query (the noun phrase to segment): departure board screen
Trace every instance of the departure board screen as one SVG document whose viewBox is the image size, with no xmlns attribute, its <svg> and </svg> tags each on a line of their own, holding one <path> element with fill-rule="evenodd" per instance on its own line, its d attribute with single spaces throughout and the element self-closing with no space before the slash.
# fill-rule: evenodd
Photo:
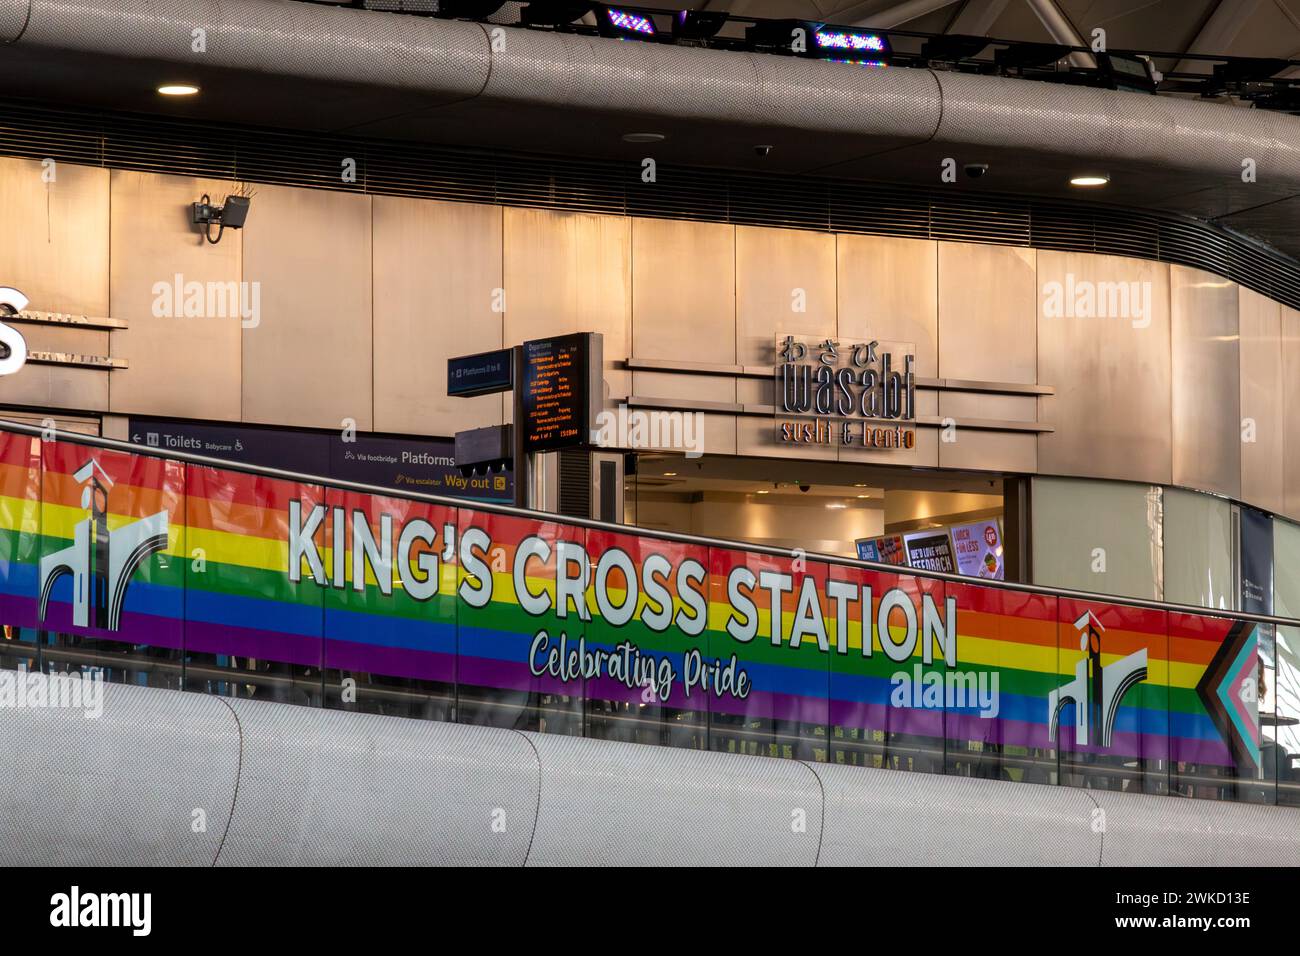
<svg viewBox="0 0 1300 956">
<path fill-rule="evenodd" d="M 589 334 L 576 334 L 525 342 L 520 400 L 525 451 L 536 452 L 586 444 L 589 437 Z"/>
</svg>

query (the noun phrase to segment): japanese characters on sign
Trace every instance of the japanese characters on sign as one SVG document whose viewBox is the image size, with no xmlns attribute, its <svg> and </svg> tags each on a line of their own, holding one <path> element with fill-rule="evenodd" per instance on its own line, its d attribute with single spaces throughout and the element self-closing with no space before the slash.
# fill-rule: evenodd
<svg viewBox="0 0 1300 956">
<path fill-rule="evenodd" d="M 898 353 L 883 348 L 878 341 L 844 342 L 828 338 L 816 342 L 787 335 L 777 336 L 775 373 L 775 435 L 777 443 L 842 445 L 874 449 L 909 449 L 915 446 L 915 399 L 914 356 L 912 346 L 902 346 Z"/>
</svg>

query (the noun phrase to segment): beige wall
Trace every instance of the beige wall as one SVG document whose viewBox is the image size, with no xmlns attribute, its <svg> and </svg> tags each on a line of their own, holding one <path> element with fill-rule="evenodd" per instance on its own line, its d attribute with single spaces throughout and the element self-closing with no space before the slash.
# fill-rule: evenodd
<svg viewBox="0 0 1300 956">
<path fill-rule="evenodd" d="M 1130 479 L 1168 485 L 1172 479 L 1169 265 L 1101 255 L 1038 251 L 1038 382 L 1055 387 L 1055 395 L 1039 399 L 1040 418 L 1054 425 L 1057 431 L 1039 438 L 1039 470 L 1044 473 Z M 1141 317 L 1056 315 L 1048 307 L 1053 286 L 1067 290 L 1087 283 L 1094 289 L 1119 282 L 1137 283 L 1140 289 L 1150 291 L 1150 314 Z"/>
<path fill-rule="evenodd" d="M 955 420 L 946 442 L 933 424 L 919 427 L 917 447 L 908 452 L 819 449 L 821 457 L 889 464 L 1105 478 L 1206 489 L 1300 519 L 1300 315 L 1198 270 L 1120 257 L 696 222 L 680 222 L 256 186 L 247 229 L 204 244 L 186 221 L 188 204 L 207 191 L 219 202 L 236 184 L 60 165 L 53 183 L 43 182 L 41 163 L 0 158 L 0 282 L 24 289 L 37 309 L 114 317 L 131 326 L 116 332 L 23 326 L 31 347 L 122 357 L 131 367 L 118 372 L 33 365 L 0 383 L 0 403 L 72 413 L 148 414 L 332 428 L 351 418 L 362 429 L 440 436 L 509 416 L 501 398 L 451 401 L 445 397 L 445 358 L 554 333 L 591 329 L 605 334 L 607 396 L 757 405 L 773 402 L 771 378 L 733 374 L 732 366 L 770 367 L 777 333 L 912 344 L 921 378 L 1051 386 L 1052 396 L 925 388 L 918 393 L 918 413 L 932 423 Z M 153 316 L 153 286 L 180 273 L 189 281 L 260 283 L 260 323 L 245 329 L 234 319 Z M 1134 318 L 1052 316 L 1045 306 L 1047 288 L 1073 281 L 1136 284 L 1150 292 L 1149 314 Z M 717 410 L 706 416 L 706 453 L 789 456 L 791 449 L 774 444 L 772 418 Z M 628 359 L 729 367 L 709 374 L 624 368 Z M 1050 424 L 1052 433 L 963 426 L 975 420 Z"/>
<path fill-rule="evenodd" d="M 244 421 L 338 428 L 349 421 L 362 431 L 373 427 L 371 197 L 358 195 L 267 186 L 258 188 L 244 239 L 244 281 L 260 284 L 262 313 L 258 327 L 243 329 L 243 415 Z M 412 249 L 411 267 L 424 267 Z"/>
<path fill-rule="evenodd" d="M 636 357 L 654 360 L 680 360 L 689 355 L 692 361 L 731 365 L 737 362 L 736 319 L 736 229 L 732 225 L 635 218 L 631 221 L 632 348 Z M 631 393 L 650 396 L 670 395 L 692 400 L 732 403 L 737 401 L 737 379 L 727 375 L 680 374 L 644 371 L 631 374 Z M 736 453 L 737 418 L 733 415 L 707 414 L 705 418 L 705 447 L 717 454 Z"/>
<path fill-rule="evenodd" d="M 1237 284 L 1205 272 L 1176 265 L 1170 267 L 1172 407 L 1172 482 L 1177 485 L 1239 497 L 1241 484 L 1239 305 Z"/>
<path fill-rule="evenodd" d="M 2 159 L 0 169 L 0 285 L 18 288 L 31 300 L 30 309 L 107 317 L 109 307 L 109 171 L 64 164 L 45 166 L 36 161 Z M 97 370 L 29 364 L 17 374 L 0 378 L 0 402 L 45 407 L 97 411 L 105 410 L 109 397 L 109 374 Z M 29 348 L 106 355 L 110 334 L 103 331 L 23 325 L 21 329 Z"/>
<path fill-rule="evenodd" d="M 435 202 L 376 196 L 373 200 L 374 284 L 373 294 L 374 426 L 377 431 L 418 434 L 445 423 L 457 422 L 456 430 L 499 424 L 503 421 L 500 397 L 449 398 L 446 393 L 446 365 L 448 358 L 502 348 L 502 208 L 491 206 Z"/>
<path fill-rule="evenodd" d="M 206 192 L 220 201 L 235 188 L 232 183 L 127 171 L 110 173 L 112 216 L 110 226 L 111 298 L 114 317 L 129 318 L 130 328 L 112 333 L 112 355 L 126 359 L 130 367 L 111 375 L 110 409 L 117 413 L 148 415 L 164 408 L 169 416 L 219 420 L 240 420 L 242 371 L 241 321 L 233 316 L 186 316 L 174 292 L 178 274 L 184 283 L 239 283 L 243 278 L 242 233 L 229 232 L 214 246 L 195 232 L 189 218 L 189 204 Z M 178 382 L 178 368 L 185 372 Z"/>
<path fill-rule="evenodd" d="M 1240 409 L 1242 418 L 1241 449 L 1241 498 L 1266 510 L 1281 513 L 1288 511 L 1285 501 L 1284 439 L 1286 434 L 1286 414 L 1283 403 L 1285 394 L 1283 373 L 1284 353 L 1281 343 L 1282 306 L 1251 290 L 1242 287 L 1239 291 L 1240 321 Z"/>
<path fill-rule="evenodd" d="M 940 243 L 938 251 L 939 376 L 948 379 L 1037 385 L 1036 258 L 1035 250 L 974 244 Z M 939 466 L 1030 473 L 1037 471 L 1037 435 L 1030 433 L 1015 434 L 958 427 L 945 432 L 938 444 Z M 957 422 L 969 419 L 1036 420 L 1036 400 L 1032 397 L 947 391 L 939 393 L 939 416 Z"/>
</svg>

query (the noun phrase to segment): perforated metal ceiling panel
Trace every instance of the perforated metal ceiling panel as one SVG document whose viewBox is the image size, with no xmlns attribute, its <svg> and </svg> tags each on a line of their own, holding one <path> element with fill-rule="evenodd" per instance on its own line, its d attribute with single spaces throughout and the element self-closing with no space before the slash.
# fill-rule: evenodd
<svg viewBox="0 0 1300 956">
<path fill-rule="evenodd" d="M 240 740 L 232 711 L 218 698 L 103 683 L 103 712 L 92 718 L 93 708 L 4 706 L 0 718 L 0 865 L 112 866 L 116 865 L 211 866 L 227 828 L 239 776 Z"/>
<path fill-rule="evenodd" d="M 0 103 L 0 155 L 55 159 L 81 164 L 369 193 L 655 217 L 1028 246 L 1149 258 L 1197 267 L 1223 276 L 1300 309 L 1300 270 L 1295 261 L 1242 235 L 1187 216 L 1123 208 L 1087 201 L 1065 202 L 1019 196 L 814 177 L 771 176 L 659 165 L 654 183 L 644 182 L 640 162 L 581 161 L 540 155 L 469 150 L 162 119 L 129 114 L 47 108 L 10 101 Z M 339 172 L 343 156 L 358 160 L 357 183 L 341 184 Z"/>
<path fill-rule="evenodd" d="M 90 865 L 423 864 L 732 865 L 1042 865 L 1299 865 L 1300 835 L 1297 809 L 1042 786 L 674 749 L 323 710 L 121 685 L 107 685 L 102 718 L 87 720 L 80 709 L 6 708 L 0 728 L 0 863 Z M 203 829 L 194 826 L 196 808 L 205 810 Z"/>
<path fill-rule="evenodd" d="M 596 860 L 632 866 L 699 865 L 813 866 L 817 861 L 822 829 L 822 795 L 816 776 L 801 762 L 589 740 L 555 735 L 527 734 L 537 747 L 542 771 L 537 833 L 528 860 L 529 865 L 587 865 Z"/>
<path fill-rule="evenodd" d="M 249 701 L 230 701 L 239 719 L 242 747 L 240 786 L 229 835 L 217 861 L 221 865 L 522 865 L 531 840 L 537 802 L 537 760 L 528 742 L 510 731 L 463 727 L 431 721 L 406 720 Z"/>
</svg>

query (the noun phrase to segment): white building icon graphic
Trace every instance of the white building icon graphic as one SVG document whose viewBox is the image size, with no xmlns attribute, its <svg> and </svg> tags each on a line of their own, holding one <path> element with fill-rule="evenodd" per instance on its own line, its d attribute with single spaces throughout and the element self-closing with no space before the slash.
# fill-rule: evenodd
<svg viewBox="0 0 1300 956">
<path fill-rule="evenodd" d="M 1060 713 L 1067 703 L 1074 703 L 1076 746 L 1090 745 L 1111 746 L 1114 724 L 1121 701 L 1129 689 L 1147 678 L 1147 649 L 1143 648 L 1103 667 L 1101 663 L 1101 638 L 1105 628 L 1089 609 L 1073 623 L 1081 633 L 1080 646 L 1086 655 L 1076 663 L 1074 679 L 1049 693 L 1048 700 L 1049 737 L 1056 741 Z"/>
<path fill-rule="evenodd" d="M 96 460 L 90 459 L 74 474 L 75 480 L 84 485 L 80 505 L 89 515 L 75 526 L 73 544 L 40 558 L 40 591 L 39 618 L 44 622 L 52 587 L 61 575 L 68 574 L 73 578 L 73 626 L 118 630 L 127 586 L 135 570 L 149 556 L 166 548 L 168 539 L 168 515 L 164 510 L 110 531 L 108 525 L 108 498 L 113 482 Z"/>
</svg>

